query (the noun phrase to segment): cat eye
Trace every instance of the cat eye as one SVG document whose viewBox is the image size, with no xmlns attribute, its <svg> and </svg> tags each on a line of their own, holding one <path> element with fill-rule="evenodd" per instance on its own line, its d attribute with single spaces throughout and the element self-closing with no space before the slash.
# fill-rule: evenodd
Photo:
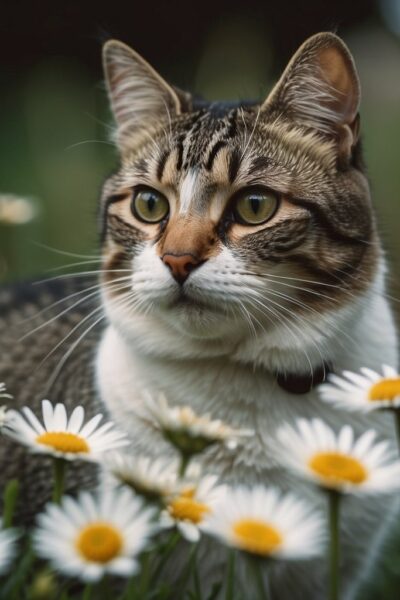
<svg viewBox="0 0 400 600">
<path fill-rule="evenodd" d="M 151 188 L 142 188 L 144 187 L 135 189 L 134 192 L 131 207 L 133 215 L 140 220 L 144 222 L 153 224 L 161 221 L 169 214 L 169 205 L 168 201 L 163 194 Z"/>
<path fill-rule="evenodd" d="M 278 206 L 278 199 L 273 193 L 266 190 L 254 189 L 256 190 L 248 190 L 240 192 L 236 199 L 234 206 L 234 212 L 238 222 L 247 225 L 258 225 L 263 223 L 270 219 L 275 213 Z"/>
</svg>

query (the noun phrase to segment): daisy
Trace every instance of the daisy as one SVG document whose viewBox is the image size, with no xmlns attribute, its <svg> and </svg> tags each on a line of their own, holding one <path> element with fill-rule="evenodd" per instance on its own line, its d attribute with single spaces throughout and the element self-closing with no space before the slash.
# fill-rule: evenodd
<svg viewBox="0 0 400 600">
<path fill-rule="evenodd" d="M 8 418 L 8 414 L 7 407 L 5 406 L 0 406 L 0 430 L 6 425 Z M 11 399 L 12 397 L 11 395 L 7 393 L 5 384 L 2 382 L 0 382 L 0 398 L 6 398 Z"/>
<path fill-rule="evenodd" d="M 176 526 L 183 537 L 191 542 L 197 542 L 200 538 L 200 534 L 205 518 L 213 512 L 215 506 L 221 499 L 225 492 L 225 486 L 217 485 L 218 478 L 212 474 L 204 477 L 196 484 L 189 484 L 183 487 L 178 495 L 171 497 L 167 503 L 165 509 L 162 513 L 160 519 L 161 526 L 167 528 Z"/>
<path fill-rule="evenodd" d="M 265 488 L 260 485 L 249 488 L 241 486 L 227 489 L 223 501 L 219 502 L 212 513 L 205 518 L 204 529 L 208 534 L 216 537 L 227 545 L 253 555 L 266 558 L 287 559 L 307 559 L 320 554 L 325 536 L 322 518 L 313 508 L 292 494 L 283 494 L 275 488 Z"/>
<path fill-rule="evenodd" d="M 34 452 L 42 453 L 69 460 L 77 459 L 96 460 L 105 452 L 128 444 L 125 434 L 113 429 L 113 422 L 108 422 L 99 427 L 102 415 L 97 415 L 84 424 L 85 412 L 83 406 L 76 406 L 68 420 L 65 404 L 59 403 L 54 406 L 47 400 L 42 400 L 43 425 L 37 418 L 30 408 L 26 407 L 22 408 L 23 416 L 19 411 L 11 410 L 7 412 L 7 426 L 4 431 L 9 436 L 28 447 Z"/>
<path fill-rule="evenodd" d="M 0 520 L 0 575 L 3 575 L 7 571 L 10 564 L 14 558 L 16 553 L 16 540 L 18 536 L 15 530 L 10 528 L 3 529 Z"/>
<path fill-rule="evenodd" d="M 5 383 L 1 382 L 0 383 L 0 398 L 7 398 L 11 399 L 12 397 L 12 395 L 8 394 L 6 390 L 6 386 Z"/>
<path fill-rule="evenodd" d="M 171 407 L 164 396 L 160 394 L 158 402 L 150 398 L 148 402 L 148 409 L 156 426 L 161 430 L 166 439 L 172 443 L 182 454 L 191 455 L 199 453 L 211 445 L 218 443 L 222 444 L 231 449 L 235 449 L 242 438 L 253 436 L 253 431 L 233 428 L 219 420 L 212 420 L 208 414 L 199 417 L 189 406 L 179 406 Z"/>
<path fill-rule="evenodd" d="M 329 375 L 328 383 L 321 385 L 319 389 L 321 398 L 325 401 L 339 408 L 351 411 L 359 411 L 368 412 L 385 408 L 394 409 L 400 408 L 400 374 L 390 366 L 384 365 L 382 368 L 383 375 L 367 368 L 361 368 L 361 374 L 345 371 L 342 373 L 342 377 L 333 374 Z"/>
<path fill-rule="evenodd" d="M 293 471 L 313 481 L 322 487 L 346 493 L 377 493 L 392 492 L 400 486 L 400 461 L 396 459 L 395 455 L 387 441 L 376 443 L 376 431 L 368 430 L 355 441 L 353 429 L 347 425 L 343 427 L 338 434 L 322 421 L 318 419 L 308 420 L 298 418 L 296 427 L 285 425 L 278 430 L 277 437 L 280 443 L 278 459 Z"/>
<path fill-rule="evenodd" d="M 6 406 L 0 406 L 0 430 L 7 425 L 7 424 L 9 417 L 9 411 L 8 411 Z"/>
<path fill-rule="evenodd" d="M 127 455 L 115 452 L 106 459 L 103 465 L 106 470 L 112 474 L 114 480 L 130 487 L 138 494 L 150 501 L 162 501 L 163 498 L 178 494 L 183 484 L 179 478 L 179 460 L 155 459 L 145 456 L 137 456 Z M 192 473 L 194 469 L 189 469 Z"/>
<path fill-rule="evenodd" d="M 61 505 L 49 504 L 44 512 L 38 518 L 38 526 L 33 535 L 34 548 L 39 556 L 49 561 L 56 570 L 68 576 L 75 577 L 87 582 L 99 581 L 106 573 L 127 577 L 136 574 L 139 568 L 138 554 L 146 548 L 151 536 L 158 530 L 153 522 L 154 510 L 146 507 L 128 488 L 103 490 L 96 497 L 84 491 L 76 499 L 66 496 L 62 498 Z"/>
</svg>

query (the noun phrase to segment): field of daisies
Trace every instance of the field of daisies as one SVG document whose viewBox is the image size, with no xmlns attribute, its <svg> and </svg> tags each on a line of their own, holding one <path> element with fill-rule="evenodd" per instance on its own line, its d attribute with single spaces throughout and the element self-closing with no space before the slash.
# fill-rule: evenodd
<svg viewBox="0 0 400 600">
<path fill-rule="evenodd" d="M 87 421 L 83 406 L 78 406 L 68 415 L 64 405 L 42 400 L 42 415 L 35 415 L 29 407 L 16 411 L 4 384 L 0 384 L 0 436 L 8 436 L 31 452 L 52 458 L 54 468 L 53 495 L 29 531 L 15 522 L 15 508 L 24 491 L 17 480 L 8 481 L 4 493 L 4 508 L 0 529 L 0 598 L 8 600 L 67 600 L 78 599 L 153 600 L 185 598 L 193 600 L 240 600 L 244 598 L 273 600 L 269 584 L 269 575 L 279 562 L 325 557 L 328 565 L 325 597 L 334 600 L 341 598 L 340 571 L 340 520 L 346 512 L 346 495 L 393 494 L 400 486 L 400 463 L 397 450 L 370 429 L 358 437 L 348 425 L 335 433 L 324 421 L 299 419 L 294 426 L 284 425 L 276 433 L 276 457 L 282 466 L 317 488 L 326 501 L 326 511 L 321 514 L 305 500 L 293 493 L 284 493 L 268 484 L 251 487 L 222 485 L 216 476 L 202 473 L 197 461 L 198 456 L 212 445 L 223 444 L 232 451 L 253 435 L 253 431 L 233 429 L 229 424 L 193 412 L 189 407 L 172 407 L 164 397 L 148 400 L 149 416 L 159 432 L 175 449 L 176 459 L 152 461 L 148 457 L 129 454 L 129 443 L 124 433 L 98 415 Z M 341 376 L 333 375 L 319 388 L 321 400 L 346 410 L 367 413 L 378 410 L 391 411 L 400 440 L 400 377 L 394 369 L 384 365 L 381 374 L 365 368 L 359 373 L 344 372 Z M 64 482 L 67 469 L 73 469 L 76 460 L 97 462 L 103 471 L 97 492 L 81 491 L 74 497 L 64 495 Z M 198 543 L 202 536 L 213 538 L 221 553 L 226 553 L 226 568 L 211 590 L 202 581 L 197 556 Z M 249 572 L 246 594 L 238 585 L 235 575 L 239 555 Z M 173 558 L 176 546 L 186 544 L 178 570 Z"/>
</svg>

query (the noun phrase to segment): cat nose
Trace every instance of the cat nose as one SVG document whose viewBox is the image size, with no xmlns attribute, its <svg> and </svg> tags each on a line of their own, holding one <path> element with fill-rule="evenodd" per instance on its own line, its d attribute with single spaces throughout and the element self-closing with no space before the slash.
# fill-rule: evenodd
<svg viewBox="0 0 400 600">
<path fill-rule="evenodd" d="M 195 256 L 191 254 L 179 254 L 165 253 L 161 258 L 164 263 L 170 270 L 172 275 L 178 283 L 183 284 L 189 275 L 191 271 L 192 271 L 199 266 L 204 262 L 200 260 Z"/>
</svg>

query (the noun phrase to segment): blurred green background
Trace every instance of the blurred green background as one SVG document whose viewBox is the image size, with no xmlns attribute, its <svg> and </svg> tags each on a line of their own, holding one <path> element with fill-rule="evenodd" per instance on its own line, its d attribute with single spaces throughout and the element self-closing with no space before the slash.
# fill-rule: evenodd
<svg viewBox="0 0 400 600">
<path fill-rule="evenodd" d="M 59 3 L 42 0 L 39 4 L 16 0 L 12 3 L 3 3 L 0 27 L 1 86 L 0 187 L 0 281 L 30 279 L 80 259 L 62 253 L 97 255 L 96 209 L 101 182 L 117 163 L 115 150 L 109 141 L 110 116 L 102 83 L 100 52 L 102 41 L 114 36 L 132 45 L 171 82 L 212 99 L 256 98 L 267 92 L 298 45 L 311 34 L 323 30 L 337 31 L 349 45 L 358 65 L 363 91 L 361 115 L 365 151 L 380 228 L 391 265 L 391 292 L 400 298 L 399 274 L 400 270 L 400 0 L 337 0 L 333 3 L 316 0 L 294 0 L 202 1 L 195 4 L 181 0 L 166 2 L 131 3 L 69 2 Z M 400 542 L 395 543 L 387 554 L 384 575 L 376 580 L 363 598 L 400 598 Z"/>
</svg>

